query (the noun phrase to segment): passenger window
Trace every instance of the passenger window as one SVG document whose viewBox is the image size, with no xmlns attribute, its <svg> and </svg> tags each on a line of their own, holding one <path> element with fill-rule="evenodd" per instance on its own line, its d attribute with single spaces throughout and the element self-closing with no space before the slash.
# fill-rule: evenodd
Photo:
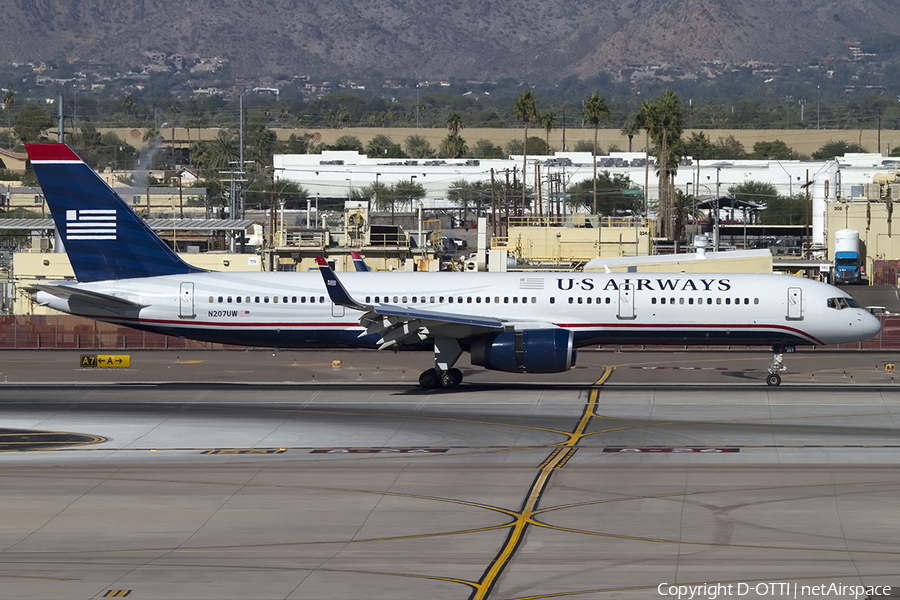
<svg viewBox="0 0 900 600">
<path fill-rule="evenodd" d="M 398 303 L 398 296 L 394 296 L 393 299 L 393 303 Z"/>
<path fill-rule="evenodd" d="M 555 297 L 550 297 L 549 302 L 550 300 L 550 304 L 555 304 Z"/>
<path fill-rule="evenodd" d="M 731 303 L 731 299 L 729 298 L 725 298 L 725 303 L 726 305 L 730 305 Z"/>
<path fill-rule="evenodd" d="M 721 305 L 722 303 L 722 298 L 720 297 L 719 296 L 716 300 L 716 304 Z"/>
<path fill-rule="evenodd" d="M 305 296 L 301 296 L 300 299 L 300 303 L 306 303 L 307 300 Z"/>
<path fill-rule="evenodd" d="M 485 303 L 489 303 L 491 302 L 491 298 L 489 297 L 485 297 L 484 299 Z"/>
<path fill-rule="evenodd" d="M 377 296 L 375 298 L 375 304 L 380 303 L 380 298 L 381 297 Z"/>
<path fill-rule="evenodd" d="M 586 303 L 589 304 L 593 303 L 592 302 L 592 298 L 591 297 L 587 297 L 586 299 Z"/>
<path fill-rule="evenodd" d="M 232 303 L 232 297 L 230 296 L 228 296 L 226 300 L 227 302 L 228 303 Z"/>
<path fill-rule="evenodd" d="M 430 303 L 435 303 L 435 298 L 436 297 L 432 296 L 430 298 Z"/>
<path fill-rule="evenodd" d="M 758 298 L 754 298 L 754 304 L 759 304 L 759 300 Z"/>
<path fill-rule="evenodd" d="M 605 303 L 607 304 L 611 304 L 611 297 L 607 297 Z"/>
<path fill-rule="evenodd" d="M 577 299 L 577 303 L 579 304 L 583 304 L 583 299 L 582 297 L 578 297 Z"/>
<path fill-rule="evenodd" d="M 288 301 L 288 297 L 286 296 L 284 296 L 282 300 L 283 300 L 283 303 L 287 303 Z"/>
<path fill-rule="evenodd" d="M 713 302 L 711 297 L 709 298 L 707 298 L 707 305 L 711 305 Z"/>
<path fill-rule="evenodd" d="M 218 298 L 218 303 L 223 303 L 223 298 L 224 297 L 220 296 Z"/>
<path fill-rule="evenodd" d="M 449 297 L 448 298 L 448 303 L 452 303 L 454 302 L 454 298 L 451 296 Z"/>
<path fill-rule="evenodd" d="M 209 296 L 209 300 L 208 298 L 209 303 L 214 303 L 214 298 L 213 296 Z"/>
<path fill-rule="evenodd" d="M 685 300 L 684 297 L 681 297 L 679 300 L 679 304 L 683 305 L 685 304 Z"/>
<path fill-rule="evenodd" d="M 689 305 L 693 305 L 694 303 L 694 298 L 692 297 L 688 299 L 688 303 Z"/>
<path fill-rule="evenodd" d="M 457 301 L 458 303 L 462 303 L 463 301 L 463 297 L 459 296 L 461 297 L 457 297 Z"/>
<path fill-rule="evenodd" d="M 439 297 L 439 303 L 444 303 L 444 297 L 440 296 L 442 297 Z"/>
<path fill-rule="evenodd" d="M 426 297 L 422 296 L 420 301 L 422 302 L 420 303 L 426 303 Z"/>
<path fill-rule="evenodd" d="M 273 303 L 278 303 L 279 299 L 277 296 L 274 296 L 273 299 Z"/>
<path fill-rule="evenodd" d="M 475 299 L 476 303 L 480 304 L 482 299 L 480 298 L 482 297 L 476 297 Z"/>
<path fill-rule="evenodd" d="M 508 297 L 504 297 L 503 303 L 506 304 L 510 303 L 509 302 L 509 298 Z"/>
<path fill-rule="evenodd" d="M 499 297 L 495 297 L 494 299 L 494 303 L 498 303 L 498 304 L 500 303 L 500 299 Z"/>
<path fill-rule="evenodd" d="M 260 297 L 255 297 L 255 303 L 259 303 L 260 301 Z"/>
<path fill-rule="evenodd" d="M 749 298 L 744 298 L 744 303 L 745 305 L 749 305 Z"/>
<path fill-rule="evenodd" d="M 264 303 L 268 303 L 269 302 L 269 298 L 270 297 L 266 296 L 264 298 Z"/>
<path fill-rule="evenodd" d="M 472 297 L 467 297 L 467 303 L 472 303 Z"/>
<path fill-rule="evenodd" d="M 325 303 L 325 298 L 324 296 L 320 296 L 319 301 L 321 303 Z"/>
<path fill-rule="evenodd" d="M 573 304 L 574 303 L 574 299 L 573 297 L 569 297 L 568 300 L 569 304 Z"/>
<path fill-rule="evenodd" d="M 512 299 L 512 303 L 515 304 L 519 303 L 518 302 L 518 297 L 513 297 Z M 571 302 L 571 297 L 570 300 Z"/>
<path fill-rule="evenodd" d="M 408 301 L 408 297 L 407 296 L 403 296 L 402 298 L 402 302 L 405 303 L 409 302 Z M 395 301 L 396 303 L 396 298 Z"/>
<path fill-rule="evenodd" d="M 309 300 L 311 304 L 316 302 L 315 297 L 313 297 L 311 296 Z"/>
<path fill-rule="evenodd" d="M 531 299 L 531 303 L 537 303 L 537 299 L 536 297 L 532 297 Z"/>
<path fill-rule="evenodd" d="M 652 297 L 651 300 L 651 304 L 655 305 L 656 303 L 657 305 L 657 299 L 654 297 Z"/>
<path fill-rule="evenodd" d="M 235 298 L 237 304 L 242 302 L 242 297 L 239 297 L 239 296 Z"/>
<path fill-rule="evenodd" d="M 251 301 L 251 297 L 247 296 L 249 297 L 246 297 L 246 303 L 250 303 Z"/>
</svg>

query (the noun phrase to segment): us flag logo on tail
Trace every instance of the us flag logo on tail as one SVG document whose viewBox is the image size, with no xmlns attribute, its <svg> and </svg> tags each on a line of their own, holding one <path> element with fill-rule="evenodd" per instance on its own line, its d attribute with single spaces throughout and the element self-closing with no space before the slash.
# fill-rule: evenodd
<svg viewBox="0 0 900 600">
<path fill-rule="evenodd" d="M 116 209 L 79 209 L 66 211 L 66 240 L 116 240 Z"/>
</svg>

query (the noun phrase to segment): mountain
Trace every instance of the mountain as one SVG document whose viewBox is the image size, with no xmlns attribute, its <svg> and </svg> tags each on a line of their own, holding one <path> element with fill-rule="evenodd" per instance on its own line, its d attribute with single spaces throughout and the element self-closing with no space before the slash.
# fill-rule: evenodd
<svg viewBox="0 0 900 600">
<path fill-rule="evenodd" d="M 110 63 L 122 69 L 138 68 L 147 63 L 146 53 L 226 59 L 236 77 L 312 74 L 346 76 L 378 73 L 387 77 L 452 78 L 513 78 L 554 81 L 570 76 L 589 77 L 634 65 L 661 64 L 687 68 L 708 60 L 736 64 L 752 61 L 797 64 L 830 56 L 848 56 L 847 43 L 894 32 L 898 15 L 897 0 L 617 0 L 520 0 L 516 4 L 494 0 L 457 0 L 449 3 L 424 0 L 269 0 L 264 2 L 224 0 L 8 0 L 0 26 L 0 62 L 90 60 Z"/>
</svg>

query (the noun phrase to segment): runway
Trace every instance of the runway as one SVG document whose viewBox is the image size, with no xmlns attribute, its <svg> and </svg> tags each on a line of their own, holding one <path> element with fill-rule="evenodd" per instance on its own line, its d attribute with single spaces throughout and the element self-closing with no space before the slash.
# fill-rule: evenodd
<svg viewBox="0 0 900 600">
<path fill-rule="evenodd" d="M 0 470 L 0 598 L 411 599 L 653 598 L 661 584 L 748 584 L 744 598 L 778 597 L 757 584 L 886 586 L 900 587 L 897 499 L 900 494 L 900 399 L 882 365 L 890 357 L 859 354 L 817 356 L 817 378 L 799 370 L 779 388 L 766 388 L 755 376 L 755 357 L 692 354 L 596 356 L 590 370 L 537 380 L 476 375 L 456 391 L 420 391 L 383 354 L 346 353 L 339 370 L 312 354 L 273 357 L 302 363 L 304 382 L 260 380 L 271 354 L 215 353 L 178 357 L 178 363 L 208 382 L 239 364 L 257 380 L 226 384 L 165 380 L 172 357 L 159 352 L 138 381 L 122 381 L 134 374 L 86 373 L 108 381 L 25 382 L 0 386 Z M 37 432 L 53 449 L 16 450 L 24 432 Z M 348 362 L 358 367 L 352 375 L 321 382 L 326 372 L 345 373 Z M 45 354 L 30 353 L 24 365 Z"/>
</svg>

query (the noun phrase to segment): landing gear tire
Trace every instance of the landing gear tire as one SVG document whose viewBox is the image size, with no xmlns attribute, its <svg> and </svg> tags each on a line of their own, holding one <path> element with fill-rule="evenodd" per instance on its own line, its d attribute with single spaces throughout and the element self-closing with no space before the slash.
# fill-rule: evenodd
<svg viewBox="0 0 900 600">
<path fill-rule="evenodd" d="M 781 383 L 781 376 L 775 373 L 771 373 L 766 377 L 766 382 L 768 386 L 779 386 Z"/>
<path fill-rule="evenodd" d="M 436 370 L 432 368 L 421 373 L 419 377 L 419 386 L 425 389 L 432 389 L 440 387 L 441 379 Z"/>
<path fill-rule="evenodd" d="M 443 388 L 450 389 L 457 387 L 462 382 L 463 378 L 462 372 L 458 369 L 452 368 L 441 375 L 441 385 Z"/>
</svg>

